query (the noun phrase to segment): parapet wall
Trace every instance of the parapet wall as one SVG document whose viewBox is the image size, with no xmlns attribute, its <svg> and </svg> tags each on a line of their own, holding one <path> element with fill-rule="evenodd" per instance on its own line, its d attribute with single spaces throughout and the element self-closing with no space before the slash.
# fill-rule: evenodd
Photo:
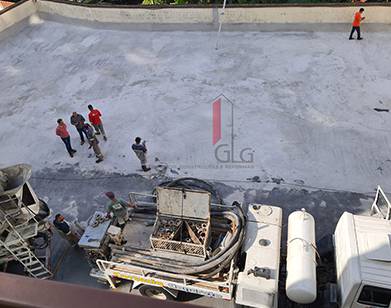
<svg viewBox="0 0 391 308">
<path fill-rule="evenodd" d="M 2 11 L 0 11 L 0 32 L 1 32 L 14 25 L 27 18 L 35 13 L 37 9 L 36 4 L 32 1 L 34 0 L 27 0 L 29 1 L 24 1 L 24 2 L 14 6 L 11 6 L 6 9 Z"/>
<path fill-rule="evenodd" d="M 164 7 L 160 8 L 152 7 L 121 7 L 117 6 L 105 7 L 94 5 L 86 5 L 58 0 L 26 0 L 17 5 L 0 12 L 0 32 L 36 13 L 49 18 L 60 20 L 67 20 L 106 25 L 113 24 L 122 26 L 127 25 L 132 28 L 148 30 L 152 29 L 161 30 L 216 30 L 220 21 L 224 24 L 224 30 L 290 30 L 317 31 L 322 27 L 328 31 L 335 30 L 339 27 L 346 31 L 346 26 L 351 23 L 354 13 L 359 8 L 348 4 L 340 5 L 323 5 L 319 6 L 299 5 L 294 5 L 242 7 L 227 7 L 223 16 L 220 8 L 208 7 Z M 365 5 L 365 14 L 367 18 L 364 24 L 368 29 L 372 26 L 375 30 L 385 31 L 384 25 L 391 25 L 391 5 Z"/>
<path fill-rule="evenodd" d="M 352 23 L 353 15 L 358 9 L 358 7 L 346 6 L 321 6 L 303 7 L 297 6 L 291 7 L 283 6 L 281 7 L 277 7 L 229 8 L 225 10 L 224 19 L 224 23 L 233 24 L 244 23 L 255 24 L 262 23 L 297 24 L 329 24 Z M 387 23 L 391 24 L 391 7 L 387 6 L 370 6 L 365 8 L 365 16 L 368 17 L 365 23 L 383 24 Z"/>
<path fill-rule="evenodd" d="M 198 23 L 213 23 L 212 8 L 166 8 L 161 9 L 147 8 L 137 8 L 99 7 L 93 7 L 76 5 L 72 5 L 56 2 L 38 0 L 38 12 L 76 19 L 80 19 L 86 21 L 92 21 L 108 23 L 151 23 L 162 24 L 185 23 L 189 24 Z"/>
<path fill-rule="evenodd" d="M 227 7 L 223 16 L 220 8 L 204 7 L 206 8 L 196 7 L 140 8 L 141 7 L 127 8 L 109 7 L 105 8 L 93 6 L 89 6 L 71 5 L 59 2 L 42 0 L 38 0 L 38 11 L 44 13 L 88 21 L 116 23 L 163 24 L 218 24 L 221 19 L 226 24 L 307 24 L 311 23 L 320 24 L 336 24 L 351 23 L 354 12 L 359 8 L 352 6 L 274 6 L 250 7 Z M 365 7 L 366 23 L 381 24 L 391 24 L 391 6 L 386 5 L 372 6 Z"/>
</svg>

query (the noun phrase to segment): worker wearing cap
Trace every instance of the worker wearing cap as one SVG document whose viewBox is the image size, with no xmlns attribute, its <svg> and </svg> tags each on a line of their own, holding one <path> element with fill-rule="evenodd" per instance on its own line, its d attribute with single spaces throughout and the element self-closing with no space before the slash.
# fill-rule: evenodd
<svg viewBox="0 0 391 308">
<path fill-rule="evenodd" d="M 353 35 L 356 30 L 357 33 L 357 40 L 362 40 L 362 38 L 360 32 L 360 27 L 361 21 L 362 21 L 366 18 L 361 16 L 364 11 L 364 8 L 360 8 L 360 10 L 359 11 L 355 13 L 354 18 L 352 25 L 352 29 L 349 37 L 349 41 L 353 39 Z"/>
<path fill-rule="evenodd" d="M 128 209 L 129 207 L 134 208 L 135 208 L 135 206 L 124 201 L 124 200 L 116 198 L 113 192 L 106 192 L 105 194 L 110 200 L 110 202 L 108 206 L 107 215 L 108 217 L 111 213 L 116 220 L 117 220 L 117 224 L 122 228 L 129 219 L 129 214 Z"/>
</svg>

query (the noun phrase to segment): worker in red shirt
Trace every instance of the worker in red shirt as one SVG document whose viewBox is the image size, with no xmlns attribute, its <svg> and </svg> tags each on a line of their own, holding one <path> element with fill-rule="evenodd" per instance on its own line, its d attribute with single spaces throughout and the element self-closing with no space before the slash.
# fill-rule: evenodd
<svg viewBox="0 0 391 308">
<path fill-rule="evenodd" d="M 71 157 L 73 157 L 73 154 L 76 153 L 76 150 L 72 149 L 71 145 L 70 136 L 67 130 L 67 126 L 66 125 L 63 121 L 62 119 L 58 119 L 57 122 L 58 124 L 56 130 L 56 135 L 60 137 L 64 143 L 68 152 Z"/>
<path fill-rule="evenodd" d="M 349 37 L 349 41 L 353 39 L 353 35 L 356 30 L 357 33 L 357 40 L 362 40 L 362 38 L 360 34 L 360 23 L 366 18 L 361 16 L 364 11 L 364 8 L 360 8 L 360 10 L 359 11 L 355 13 L 354 19 L 352 25 L 352 29 Z"/>
<path fill-rule="evenodd" d="M 88 110 L 89 108 L 90 112 L 88 115 L 89 120 L 92 125 L 95 129 L 96 135 L 98 135 L 102 134 L 105 141 L 107 141 L 107 138 L 104 130 L 102 121 L 100 117 L 102 116 L 102 115 L 98 109 L 94 109 L 92 105 L 88 105 Z"/>
</svg>

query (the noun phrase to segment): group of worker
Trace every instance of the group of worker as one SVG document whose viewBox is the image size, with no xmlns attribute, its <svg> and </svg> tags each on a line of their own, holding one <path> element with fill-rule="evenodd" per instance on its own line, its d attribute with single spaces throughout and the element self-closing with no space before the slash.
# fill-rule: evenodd
<svg viewBox="0 0 391 308">
<path fill-rule="evenodd" d="M 89 112 L 88 117 L 90 124 L 86 122 L 84 117 L 80 114 L 76 112 L 73 112 L 70 118 L 70 123 L 75 127 L 79 134 L 80 138 L 80 145 L 84 145 L 86 138 L 90 147 L 88 148 L 92 148 L 97 159 L 95 163 L 100 163 L 105 159 L 100 148 L 97 135 L 102 135 L 104 141 L 107 141 L 107 137 L 104 128 L 102 118 L 101 120 L 102 115 L 100 111 L 91 105 L 88 105 Z M 66 149 L 72 158 L 77 151 L 72 148 L 70 136 L 65 123 L 62 118 L 57 120 L 56 134 L 64 142 Z M 142 169 L 145 173 L 151 169 L 147 167 L 147 161 L 146 156 L 147 150 L 145 141 L 142 141 L 140 137 L 136 137 L 132 149 L 140 161 Z"/>
<path fill-rule="evenodd" d="M 88 119 L 91 124 L 87 123 L 84 117 L 77 112 L 73 112 L 70 118 L 70 122 L 76 129 L 80 137 L 80 145 L 85 144 L 85 137 L 93 150 L 97 159 L 96 163 L 102 162 L 104 157 L 99 146 L 99 141 L 96 135 L 102 135 L 104 142 L 108 140 L 103 126 L 102 115 L 100 111 L 91 105 L 88 105 L 89 112 Z M 107 210 L 106 218 L 112 218 L 118 226 L 123 227 L 129 219 L 129 209 L 136 206 L 121 199 L 117 199 L 112 191 L 104 193 L 110 200 Z M 63 215 L 57 214 L 53 221 L 53 225 L 68 239 L 71 244 L 76 245 L 80 238 L 81 234 L 74 228 L 72 223 L 66 221 Z M 142 170 L 147 173 L 150 169 L 147 165 L 147 159 L 146 155 L 147 151 L 146 145 L 146 141 L 142 141 L 140 137 L 136 137 L 132 145 L 132 149 L 141 163 Z M 77 151 L 72 148 L 70 135 L 62 118 L 57 120 L 56 134 L 63 141 L 70 156 L 73 157 Z"/>
<path fill-rule="evenodd" d="M 107 207 L 106 218 L 109 219 L 113 219 L 114 223 L 119 227 L 123 228 L 129 219 L 129 214 L 130 210 L 136 208 L 136 205 L 125 201 L 119 198 L 116 198 L 114 192 L 106 192 L 105 195 L 110 201 Z M 64 216 L 57 213 L 53 221 L 53 225 L 60 231 L 72 245 L 77 245 L 78 241 L 79 241 L 82 234 L 79 229 L 75 227 L 74 223 L 69 222 L 65 220 Z"/>
<path fill-rule="evenodd" d="M 103 127 L 103 123 L 101 119 L 101 114 L 99 110 L 94 108 L 92 105 L 88 105 L 89 113 L 88 118 L 94 129 L 92 128 L 90 124 L 86 122 L 84 117 L 80 114 L 76 112 L 73 112 L 70 118 L 70 123 L 75 127 L 79 134 L 80 138 L 80 145 L 85 144 L 85 136 L 91 148 L 92 147 L 96 157 L 97 158 L 96 163 L 99 163 L 103 161 L 104 157 L 99 146 L 99 141 L 95 135 L 102 135 L 104 140 L 107 141 L 107 137 L 105 131 Z M 71 142 L 70 135 L 67 129 L 67 126 L 63 120 L 64 119 L 57 119 L 56 135 L 59 136 L 64 143 L 67 151 L 72 158 L 77 151 L 72 148 Z"/>
</svg>

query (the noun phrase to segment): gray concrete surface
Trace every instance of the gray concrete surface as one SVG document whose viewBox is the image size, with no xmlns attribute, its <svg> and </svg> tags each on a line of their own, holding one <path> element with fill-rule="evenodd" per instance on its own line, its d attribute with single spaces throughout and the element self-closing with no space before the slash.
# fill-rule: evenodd
<svg viewBox="0 0 391 308">
<path fill-rule="evenodd" d="M 215 50 L 216 32 L 151 32 L 104 30 L 47 21 L 42 23 L 23 28 L 20 32 L 1 41 L 0 58 L 0 87 L 3 97 L 0 103 L 1 155 L 3 165 L 21 162 L 31 163 L 35 170 L 52 169 L 71 166 L 77 170 L 96 170 L 128 174 L 140 168 L 129 146 L 136 133 L 147 139 L 151 162 L 155 156 L 180 170 L 181 174 L 205 178 L 241 180 L 254 176 L 282 177 L 288 182 L 299 180 L 313 186 L 364 192 L 372 191 L 377 184 L 383 185 L 386 191 L 390 191 L 391 167 L 389 156 L 390 138 L 388 113 L 373 111 L 375 107 L 389 108 L 391 100 L 390 84 L 389 33 L 372 33 L 360 42 L 347 40 L 348 33 L 332 32 L 225 32 L 220 36 L 221 49 Z M 88 157 L 91 151 L 78 145 L 77 133 L 73 127 L 68 127 L 77 153 L 72 160 L 64 149 L 64 145 L 54 132 L 57 118 L 64 118 L 68 125 L 71 112 L 76 111 L 86 115 L 89 102 L 101 110 L 109 140 L 100 144 L 106 161 L 98 165 Z M 211 102 L 221 92 L 235 103 L 235 120 L 234 139 L 237 150 L 250 147 L 255 154 L 252 163 L 234 170 L 218 164 L 212 139 L 212 121 Z M 223 140 L 228 130 L 226 125 L 223 130 Z"/>
</svg>

